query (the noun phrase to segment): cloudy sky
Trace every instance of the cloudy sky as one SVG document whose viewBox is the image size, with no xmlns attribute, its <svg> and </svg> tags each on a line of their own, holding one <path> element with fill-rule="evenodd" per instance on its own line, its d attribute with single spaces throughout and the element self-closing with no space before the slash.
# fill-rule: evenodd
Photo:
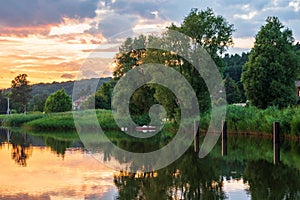
<svg viewBox="0 0 300 200">
<path fill-rule="evenodd" d="M 278 16 L 283 24 L 293 30 L 295 40 L 300 41 L 300 0 L 273 0 L 269 1 L 261 0 L 250 1 L 244 0 L 148 0 L 141 1 L 137 0 L 19 0 L 10 0 L 2 3 L 0 9 L 0 88 L 9 87 L 12 79 L 20 73 L 27 73 L 31 83 L 75 80 L 81 72 L 85 72 L 85 77 L 106 76 L 110 75 L 113 57 L 124 37 L 136 33 L 143 33 L 155 29 L 161 30 L 172 22 L 179 24 L 192 8 L 205 9 L 210 6 L 216 14 L 224 16 L 230 23 L 234 24 L 236 30 L 234 34 L 234 47 L 229 49 L 229 53 L 240 53 L 248 50 L 252 47 L 255 35 L 264 23 L 267 16 Z M 92 55 L 91 52 L 96 49 Z"/>
</svg>

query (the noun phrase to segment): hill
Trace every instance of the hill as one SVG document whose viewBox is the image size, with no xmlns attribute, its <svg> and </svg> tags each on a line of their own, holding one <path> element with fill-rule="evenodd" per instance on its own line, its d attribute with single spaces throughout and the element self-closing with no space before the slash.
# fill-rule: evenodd
<svg viewBox="0 0 300 200">
<path fill-rule="evenodd" d="M 68 82 L 63 82 L 43 83 L 35 84 L 31 85 L 32 90 L 31 93 L 32 98 L 30 99 L 27 111 L 37 110 L 42 111 L 44 106 L 44 103 L 47 97 L 52 93 L 63 88 L 65 89 L 66 93 L 72 97 L 73 89 L 75 81 L 66 81 Z M 96 83 L 97 85 L 97 89 L 105 82 L 109 82 L 112 78 L 108 77 L 110 78 L 103 78 L 97 79 L 99 78 L 88 79 L 77 81 L 82 88 L 75 88 L 79 91 L 83 90 L 82 95 L 82 96 L 96 92 L 88 88 L 93 88 Z M 9 93 L 10 92 L 10 88 L 9 88 L 2 91 L 0 91 L 0 114 L 2 114 L 6 113 L 7 109 L 7 99 L 5 94 Z M 81 94 L 79 94 L 73 98 L 75 99 L 75 100 L 80 98 Z M 89 91 L 86 91 L 87 88 Z"/>
<path fill-rule="evenodd" d="M 47 95 L 47 96 L 54 92 L 63 88 L 65 89 L 67 94 L 71 96 L 72 96 L 73 89 L 75 81 L 68 81 L 67 82 L 63 82 L 59 83 L 60 82 L 46 83 L 41 83 L 32 85 L 32 90 L 31 95 L 34 96 L 39 94 L 40 95 Z M 97 90 L 102 84 L 102 83 L 107 82 L 111 80 L 110 76 L 109 78 L 101 78 L 99 79 L 95 78 L 76 81 L 80 83 L 79 85 L 84 86 L 85 88 L 90 85 L 91 86 L 97 82 L 98 82 L 97 86 Z"/>
</svg>

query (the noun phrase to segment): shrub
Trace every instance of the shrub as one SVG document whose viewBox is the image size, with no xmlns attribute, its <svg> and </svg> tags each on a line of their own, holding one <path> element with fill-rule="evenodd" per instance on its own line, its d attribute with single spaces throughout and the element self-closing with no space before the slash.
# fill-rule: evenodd
<svg viewBox="0 0 300 200">
<path fill-rule="evenodd" d="M 57 112 L 63 112 L 70 111 L 72 108 L 72 102 L 70 96 L 66 94 L 64 88 L 53 93 L 48 97 L 46 101 L 44 110 L 46 113 Z"/>
</svg>

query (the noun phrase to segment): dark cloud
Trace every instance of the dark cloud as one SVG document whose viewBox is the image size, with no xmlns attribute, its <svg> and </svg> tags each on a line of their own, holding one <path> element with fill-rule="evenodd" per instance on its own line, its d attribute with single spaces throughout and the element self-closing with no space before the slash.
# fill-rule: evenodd
<svg viewBox="0 0 300 200">
<path fill-rule="evenodd" d="M 128 16 L 123 16 L 116 14 L 112 15 L 110 15 L 110 16 L 102 20 L 99 24 L 99 29 L 100 29 L 102 34 L 106 37 L 111 37 L 121 33 L 125 31 L 132 30 L 132 29 L 137 22 L 138 20 L 138 16 L 126 15 Z"/>
<path fill-rule="evenodd" d="M 67 79 L 71 79 L 75 78 L 75 76 L 71 74 L 65 73 L 60 77 L 63 78 Z"/>
<path fill-rule="evenodd" d="M 82 77 L 87 78 L 95 78 L 99 77 L 98 73 L 94 72 L 96 71 L 90 70 L 83 70 L 82 73 Z"/>
<path fill-rule="evenodd" d="M 62 21 L 62 17 L 79 18 L 90 17 L 94 17 L 97 6 L 97 1 L 93 0 L 28 0 L 24 1 L 16 0 L 5 1 L 4 5 L 0 6 L 0 24 L 3 26 L 17 27 L 30 26 L 38 26 L 48 24 L 58 23 Z"/>
</svg>

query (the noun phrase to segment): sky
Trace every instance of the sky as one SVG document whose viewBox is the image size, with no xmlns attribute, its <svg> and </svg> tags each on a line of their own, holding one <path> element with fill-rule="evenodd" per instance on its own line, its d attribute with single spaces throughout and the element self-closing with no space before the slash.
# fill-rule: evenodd
<svg viewBox="0 0 300 200">
<path fill-rule="evenodd" d="M 188 14 L 193 7 L 202 10 L 211 7 L 216 15 L 222 15 L 229 23 L 234 24 L 235 31 L 233 35 L 234 45 L 227 52 L 233 54 L 250 50 L 253 45 L 254 38 L 268 16 L 277 16 L 284 25 L 292 30 L 296 42 L 300 40 L 300 0 L 256 0 L 252 1 L 244 0 L 148 0 L 141 1 L 137 0 L 18 0 L 11 0 L 2 2 L 0 9 L 0 88 L 10 87 L 11 80 L 19 74 L 28 73 L 28 80 L 32 83 L 75 80 L 82 78 L 101 77 L 110 76 L 113 68 L 113 59 L 120 45 L 126 37 L 163 29 L 172 23 L 179 25 Z"/>
</svg>

